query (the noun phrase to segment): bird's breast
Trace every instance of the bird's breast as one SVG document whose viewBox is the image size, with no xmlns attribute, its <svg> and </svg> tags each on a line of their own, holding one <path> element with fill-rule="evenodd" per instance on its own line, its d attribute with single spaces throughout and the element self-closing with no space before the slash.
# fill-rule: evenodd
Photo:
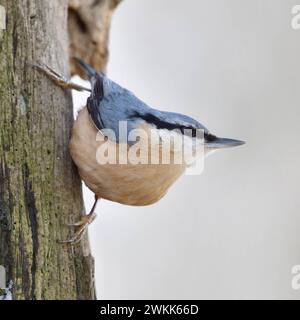
<svg viewBox="0 0 300 320">
<path fill-rule="evenodd" d="M 105 140 L 102 134 L 94 125 L 86 108 L 83 108 L 79 113 L 72 130 L 70 145 L 70 151 L 72 158 L 79 169 L 79 173 L 82 179 L 89 188 L 99 197 L 124 204 L 133 205 L 148 205 L 154 203 L 164 196 L 169 188 L 185 170 L 185 165 L 181 164 L 152 164 L 149 157 L 150 151 L 147 155 L 140 154 L 142 150 L 131 149 L 126 145 L 109 140 Z M 124 159 L 128 158 L 128 152 L 137 152 L 141 163 L 124 163 Z M 146 145 L 149 150 L 156 146 L 149 144 L 149 140 L 146 141 L 147 137 L 139 139 L 139 145 Z"/>
</svg>

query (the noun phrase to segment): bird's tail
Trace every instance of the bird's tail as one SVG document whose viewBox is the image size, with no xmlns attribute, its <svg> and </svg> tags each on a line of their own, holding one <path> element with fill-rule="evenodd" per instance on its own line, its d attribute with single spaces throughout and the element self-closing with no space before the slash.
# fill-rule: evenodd
<svg viewBox="0 0 300 320">
<path fill-rule="evenodd" d="M 90 78 L 95 77 L 97 73 L 97 71 L 95 70 L 88 64 L 79 58 L 75 57 L 74 56 L 74 60 L 81 66 L 88 76 Z"/>
</svg>

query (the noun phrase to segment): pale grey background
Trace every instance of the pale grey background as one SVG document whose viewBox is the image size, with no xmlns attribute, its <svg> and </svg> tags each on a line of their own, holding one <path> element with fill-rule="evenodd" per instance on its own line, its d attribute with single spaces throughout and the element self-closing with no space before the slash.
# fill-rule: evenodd
<svg viewBox="0 0 300 320">
<path fill-rule="evenodd" d="M 178 181 L 162 201 L 149 207 L 132 207 L 101 201 L 97 207 L 98 217 L 90 228 L 90 236 L 96 263 L 96 276 L 98 296 L 106 299 L 185 298 L 221 298 L 236 299 L 287 298 L 300 299 L 300 292 L 291 288 L 291 267 L 300 263 L 300 206 L 299 183 L 300 174 L 299 115 L 300 32 L 291 29 L 291 8 L 298 2 L 287 0 L 124 0 L 116 12 L 112 24 L 110 48 L 111 52 L 108 74 L 111 78 L 133 91 L 148 103 L 162 109 L 186 113 L 198 119 L 216 134 L 246 140 L 247 144 L 242 147 L 217 153 L 207 159 L 202 176 L 185 176 Z M 86 188 L 84 192 L 87 209 L 92 206 L 93 196 Z M 79 93 L 75 99 L 78 106 L 83 105 L 87 95 Z"/>
</svg>

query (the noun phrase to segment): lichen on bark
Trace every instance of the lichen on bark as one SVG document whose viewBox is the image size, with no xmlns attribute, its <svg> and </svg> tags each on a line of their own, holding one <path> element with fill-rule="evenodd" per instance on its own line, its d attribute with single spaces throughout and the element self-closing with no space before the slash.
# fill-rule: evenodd
<svg viewBox="0 0 300 320">
<path fill-rule="evenodd" d="M 48 79 L 31 68 L 30 63 L 42 61 L 64 75 L 69 74 L 69 56 L 75 55 L 85 59 L 87 57 L 69 49 L 68 34 L 69 29 L 72 44 L 72 26 L 68 28 L 68 1 L 8 0 L 0 0 L 0 4 L 5 8 L 7 15 L 6 29 L 0 33 L 0 264 L 7 269 L 7 279 L 14 282 L 13 299 L 95 299 L 93 258 L 90 253 L 87 239 L 78 246 L 62 245 L 56 240 L 69 238 L 73 231 L 67 228 L 65 224 L 79 219 L 84 209 L 82 199 L 81 182 L 76 169 L 70 157 L 68 147 L 73 118 L 71 94 L 57 87 Z M 107 42 L 110 17 L 103 25 L 102 30 L 105 34 L 97 46 L 104 55 L 100 54 L 100 60 L 93 60 L 92 64 L 101 69 L 105 68 L 107 60 Z M 104 15 L 103 8 L 112 10 L 119 1 L 93 1 L 99 13 Z M 75 13 L 74 1 L 70 1 L 71 10 Z M 72 73 L 78 72 L 71 64 Z M 109 2 L 112 7 L 105 7 Z M 94 56 L 90 51 L 89 56 Z"/>
</svg>

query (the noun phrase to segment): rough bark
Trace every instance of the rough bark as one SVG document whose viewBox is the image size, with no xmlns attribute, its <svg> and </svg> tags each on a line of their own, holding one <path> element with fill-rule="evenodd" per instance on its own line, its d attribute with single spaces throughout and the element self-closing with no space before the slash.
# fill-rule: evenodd
<svg viewBox="0 0 300 320">
<path fill-rule="evenodd" d="M 113 11 L 122 0 L 69 0 L 69 14 L 68 25 L 70 40 L 70 44 L 69 48 L 70 54 L 70 68 L 72 74 L 78 74 L 83 77 L 85 77 L 85 75 L 77 64 L 72 61 L 72 57 L 78 57 L 89 63 L 97 70 L 105 71 L 106 66 L 108 59 L 108 42 L 110 25 Z"/>
<path fill-rule="evenodd" d="M 57 87 L 48 79 L 31 68 L 27 63 L 41 61 L 52 67 L 63 75 L 69 75 L 68 18 L 68 1 L 10 0 L 0 0 L 0 5 L 5 7 L 7 15 L 6 30 L 0 32 L 0 264 L 7 269 L 7 279 L 14 282 L 13 299 L 95 299 L 93 258 L 90 253 L 87 239 L 78 245 L 74 246 L 59 244 L 57 240 L 69 238 L 74 233 L 65 224 L 78 220 L 84 209 L 82 199 L 81 182 L 70 157 L 68 147 L 70 132 L 73 122 L 73 115 L 71 94 Z M 104 68 L 107 60 L 107 47 L 106 43 L 108 28 L 104 30 L 105 38 L 97 48 L 105 51 L 103 62 L 92 62 L 100 68 Z M 84 54 L 76 52 L 76 56 L 87 58 Z M 108 1 L 94 1 L 96 5 Z M 71 31 L 71 56 L 73 37 Z M 69 24 L 69 30 L 76 27 Z"/>
</svg>

